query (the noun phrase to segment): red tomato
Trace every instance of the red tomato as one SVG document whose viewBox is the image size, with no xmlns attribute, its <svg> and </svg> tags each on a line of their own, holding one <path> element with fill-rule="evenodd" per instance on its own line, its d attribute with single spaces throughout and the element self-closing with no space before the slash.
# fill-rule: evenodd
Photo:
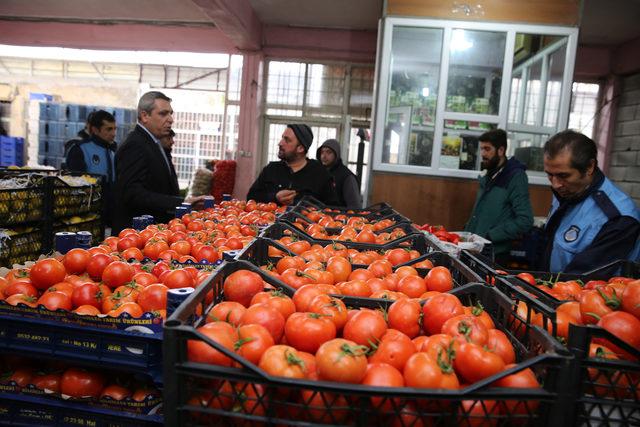
<svg viewBox="0 0 640 427">
<path fill-rule="evenodd" d="M 223 366 L 231 366 L 234 361 L 204 341 L 198 340 L 188 340 L 187 345 L 188 360 L 194 362 L 218 365 Z M 204 326 L 197 329 L 197 331 L 230 351 L 234 351 L 235 338 L 230 331 L 219 327 L 212 328 Z"/>
<path fill-rule="evenodd" d="M 489 351 L 478 344 L 470 343 L 462 343 L 456 353 L 454 361 L 454 366 L 455 370 L 466 382 L 471 383 L 475 382 L 496 374 L 504 369 L 505 365 L 504 361 L 499 355 Z"/>
<path fill-rule="evenodd" d="M 17 306 L 19 304 L 23 304 L 35 308 L 37 305 L 36 301 L 38 301 L 36 297 L 23 294 L 14 294 L 5 299 L 5 302 L 13 306 Z"/>
<path fill-rule="evenodd" d="M 243 306 L 248 307 L 254 295 L 263 290 L 263 280 L 259 274 L 246 270 L 239 270 L 229 275 L 224 281 L 223 290 L 226 300 L 240 302 Z"/>
<path fill-rule="evenodd" d="M 494 382 L 493 385 L 497 387 L 518 388 L 540 388 L 540 384 L 537 380 L 535 375 L 529 367 L 513 374 L 506 376 Z M 513 400 L 509 400 L 504 402 L 509 413 L 514 414 L 528 414 L 535 413 L 538 406 L 538 401 L 534 400 L 517 401 Z M 504 367 L 505 370 L 517 366 L 513 364 L 509 364 Z"/>
<path fill-rule="evenodd" d="M 131 397 L 132 393 L 129 389 L 116 384 L 112 384 L 105 387 L 102 391 L 100 395 L 100 399 L 106 398 L 110 398 L 117 401 L 123 400 L 129 397 Z"/>
<path fill-rule="evenodd" d="M 490 329 L 488 332 L 488 336 L 485 345 L 487 348 L 500 356 L 505 364 L 510 364 L 515 363 L 516 360 L 515 356 L 515 352 L 511 343 L 505 333 L 497 329 Z"/>
<path fill-rule="evenodd" d="M 238 328 L 238 340 L 235 344 L 235 348 L 237 353 L 252 363 L 257 365 L 265 351 L 269 348 L 275 345 L 273 338 L 267 329 L 261 325 L 257 324 L 250 324 L 246 325 L 243 325 Z"/>
<path fill-rule="evenodd" d="M 151 312 L 159 310 L 166 310 L 167 293 L 169 288 L 162 284 L 156 283 L 147 286 L 140 291 L 137 298 L 137 302 L 144 312 Z"/>
<path fill-rule="evenodd" d="M 105 267 L 102 274 L 102 282 L 112 289 L 114 289 L 131 281 L 135 272 L 132 266 L 122 261 L 114 261 Z"/>
<path fill-rule="evenodd" d="M 623 310 L 631 314 L 640 319 L 640 279 L 635 281 L 627 284 L 622 294 L 622 310 Z"/>
<path fill-rule="evenodd" d="M 285 319 L 279 311 L 264 303 L 261 303 L 250 306 L 243 315 L 240 323 L 241 325 L 252 324 L 259 324 L 265 327 L 270 333 L 276 343 L 280 342 L 284 332 Z"/>
<path fill-rule="evenodd" d="M 105 268 L 112 262 L 112 258 L 108 255 L 101 253 L 97 253 L 92 255 L 87 265 L 86 271 L 93 280 L 101 281 L 102 275 Z"/>
<path fill-rule="evenodd" d="M 402 278 L 398 281 L 397 287 L 397 291 L 403 293 L 411 298 L 417 298 L 427 291 L 427 285 L 425 280 L 418 276 L 409 275 Z"/>
<path fill-rule="evenodd" d="M 316 353 L 317 372 L 320 379 L 331 381 L 353 383 L 360 383 L 365 376 L 367 368 L 366 347 L 358 345 L 354 342 L 346 339 L 337 338 L 322 344 Z"/>
<path fill-rule="evenodd" d="M 98 398 L 104 386 L 105 380 L 103 376 L 98 372 L 77 368 L 68 368 L 63 374 L 61 379 L 60 388 L 61 393 L 77 398 L 88 397 Z"/>
<path fill-rule="evenodd" d="M 517 274 L 517 277 L 521 279 L 527 283 L 534 286 L 536 285 L 536 281 L 535 277 L 532 274 L 524 272 L 522 273 Z"/>
<path fill-rule="evenodd" d="M 389 327 L 398 330 L 402 332 L 411 338 L 415 338 L 419 334 L 421 327 L 420 322 L 421 324 L 422 307 L 417 299 L 410 299 L 409 298 L 396 300 L 388 309 L 387 316 Z"/>
<path fill-rule="evenodd" d="M 41 373 L 33 376 L 31 380 L 31 384 L 34 384 L 38 389 L 43 390 L 48 390 L 54 393 L 60 393 L 60 385 L 62 374 L 58 373 L 54 373 L 48 374 Z"/>
<path fill-rule="evenodd" d="M 3 292 L 7 298 L 13 295 L 21 294 L 33 297 L 38 297 L 38 291 L 30 282 L 26 281 L 18 280 L 9 283 L 5 288 Z"/>
<path fill-rule="evenodd" d="M 346 322 L 343 332 L 343 337 L 356 343 L 365 346 L 371 346 L 380 341 L 387 330 L 387 324 L 382 314 L 374 310 L 362 309 L 355 313 L 353 317 Z"/>
<path fill-rule="evenodd" d="M 83 305 L 90 305 L 96 307 L 97 309 L 101 309 L 103 301 L 103 295 L 100 286 L 96 283 L 86 283 L 76 287 L 73 292 L 72 297 L 72 303 L 74 307 L 79 307 Z"/>
<path fill-rule="evenodd" d="M 441 368 L 436 361 L 431 358 L 428 354 L 419 352 L 412 355 L 407 361 L 403 372 L 405 383 L 407 387 L 424 388 L 453 389 L 459 388 L 459 382 L 453 370 Z"/>
<path fill-rule="evenodd" d="M 259 362 L 258 367 L 263 370 L 268 374 L 276 376 L 301 379 L 305 378 L 305 374 L 304 363 L 298 354 L 295 348 L 285 345 L 274 345 L 266 350 L 261 357 Z"/>
<path fill-rule="evenodd" d="M 40 290 L 45 290 L 56 283 L 64 281 L 66 274 L 65 266 L 58 260 L 52 258 L 48 258 L 37 261 L 30 270 L 30 278 L 33 285 Z"/>
<path fill-rule="evenodd" d="M 175 289 L 189 287 L 194 287 L 194 280 L 191 274 L 187 271 L 183 269 L 169 271 L 162 279 L 165 286 L 170 289 Z"/>
<path fill-rule="evenodd" d="M 237 302 L 229 301 L 222 301 L 214 306 L 207 315 L 206 323 L 221 321 L 229 323 L 235 327 L 239 326 L 242 317 L 246 311 L 246 307 Z"/>
<path fill-rule="evenodd" d="M 79 315 L 83 315 L 96 316 L 100 314 L 102 314 L 101 313 L 100 309 L 92 305 L 82 305 L 73 310 L 73 312 Z"/>
<path fill-rule="evenodd" d="M 347 321 L 348 311 L 344 303 L 339 299 L 326 294 L 319 294 L 314 297 L 309 304 L 307 311 L 319 314 L 325 316 L 333 322 L 337 331 L 342 331 Z"/>
<path fill-rule="evenodd" d="M 449 335 L 453 337 L 458 337 L 467 342 L 472 342 L 481 346 L 485 345 L 488 338 L 488 332 L 483 322 L 471 315 L 460 315 L 449 319 L 442 325 L 441 333 Z"/>
<path fill-rule="evenodd" d="M 48 310 L 55 311 L 59 309 L 66 311 L 70 311 L 72 308 L 72 302 L 70 296 L 62 292 L 56 291 L 52 292 L 46 292 L 38 299 L 37 304 L 45 306 Z"/>
<path fill-rule="evenodd" d="M 366 374 L 362 381 L 363 385 L 382 387 L 404 387 L 404 378 L 401 371 L 390 365 L 385 363 L 369 363 L 367 367 Z M 371 397 L 371 402 L 373 406 L 381 410 L 386 411 L 392 410 L 393 406 L 399 404 L 400 399 L 385 399 L 381 397 Z"/>
<path fill-rule="evenodd" d="M 453 280 L 450 271 L 445 267 L 435 267 L 430 270 L 424 280 L 426 284 L 427 290 L 432 291 L 446 292 L 451 290 L 453 287 Z"/>
<path fill-rule="evenodd" d="M 449 294 L 438 294 L 428 299 L 424 304 L 422 308 L 423 314 L 423 326 L 426 332 L 431 335 L 440 333 L 444 324 L 448 319 L 465 313 L 462 305 L 456 296 Z"/>
<path fill-rule="evenodd" d="M 81 274 L 85 272 L 86 268 L 91 256 L 85 249 L 78 248 L 74 248 L 67 252 L 63 258 L 63 264 L 68 274 Z"/>
<path fill-rule="evenodd" d="M 369 357 L 369 363 L 381 363 L 388 364 L 402 372 L 407 361 L 415 352 L 415 348 L 410 338 L 403 333 L 393 329 L 389 329 L 382 338 L 380 342 L 375 349 L 375 353 Z"/>
<path fill-rule="evenodd" d="M 636 349 L 640 348 L 640 320 L 631 314 L 623 311 L 617 311 L 605 315 L 598 321 L 597 325 L 603 328 L 622 340 L 629 344 L 632 348 Z M 629 360 L 636 360 L 637 358 L 624 350 L 605 339 L 598 338 L 593 341 L 602 344 L 614 351 L 621 358 Z"/>
<path fill-rule="evenodd" d="M 288 344 L 299 350 L 311 353 L 315 353 L 322 344 L 336 337 L 336 329 L 335 325 L 331 320 L 316 313 L 305 313 L 297 312 L 290 315 L 285 324 L 284 332 Z"/>
</svg>

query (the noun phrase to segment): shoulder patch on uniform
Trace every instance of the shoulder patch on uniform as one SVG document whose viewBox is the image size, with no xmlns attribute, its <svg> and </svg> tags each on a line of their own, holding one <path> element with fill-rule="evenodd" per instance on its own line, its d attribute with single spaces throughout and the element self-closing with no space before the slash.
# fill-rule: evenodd
<svg viewBox="0 0 640 427">
<path fill-rule="evenodd" d="M 91 160 L 94 165 L 96 165 L 100 164 L 100 158 L 97 154 L 93 154 Z"/>
<path fill-rule="evenodd" d="M 580 229 L 578 226 L 572 225 L 564 234 L 564 240 L 567 242 L 574 242 L 579 237 Z"/>
</svg>

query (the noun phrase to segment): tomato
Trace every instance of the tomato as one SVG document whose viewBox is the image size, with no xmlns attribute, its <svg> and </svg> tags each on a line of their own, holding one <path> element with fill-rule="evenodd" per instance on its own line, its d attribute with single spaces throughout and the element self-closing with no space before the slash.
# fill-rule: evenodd
<svg viewBox="0 0 640 427">
<path fill-rule="evenodd" d="M 442 367 L 426 353 L 419 352 L 412 355 L 407 361 L 403 373 L 405 383 L 407 387 L 424 388 L 453 389 L 459 388 L 459 381 L 450 366 Z"/>
<path fill-rule="evenodd" d="M 326 270 L 331 272 L 333 275 L 336 283 L 341 282 L 347 280 L 352 271 L 352 267 L 348 260 L 342 257 L 336 256 L 331 256 L 327 261 Z"/>
<path fill-rule="evenodd" d="M 388 329 L 375 349 L 375 353 L 369 357 L 369 363 L 383 363 L 388 364 L 402 372 L 407 361 L 415 352 L 415 348 L 410 338 L 402 332 L 392 329 Z"/>
<path fill-rule="evenodd" d="M 640 320 L 631 314 L 623 311 L 617 311 L 605 315 L 598 321 L 597 325 L 608 331 L 628 344 L 635 349 L 640 349 Z M 629 360 L 635 360 L 638 359 L 628 352 L 617 346 L 605 339 L 597 338 L 593 340 L 596 343 L 601 343 L 612 350 L 621 358 Z"/>
<path fill-rule="evenodd" d="M 553 287 L 553 291 L 559 296 L 561 300 L 571 300 L 575 301 L 582 290 L 582 288 L 578 282 L 574 281 L 569 281 L 565 282 L 556 282 Z"/>
<path fill-rule="evenodd" d="M 458 337 L 467 342 L 472 342 L 481 346 L 485 345 L 488 338 L 488 332 L 483 322 L 479 320 L 474 316 L 470 315 L 459 315 L 449 319 L 442 325 L 441 333 L 449 335 L 453 337 Z"/>
<path fill-rule="evenodd" d="M 505 365 L 504 361 L 498 354 L 488 351 L 481 346 L 470 342 L 466 342 L 461 344 L 459 348 L 456 352 L 456 356 L 454 360 L 454 366 L 455 370 L 466 382 L 471 383 L 475 382 L 496 374 L 504 369 Z"/>
<path fill-rule="evenodd" d="M 105 267 L 102 274 L 102 280 L 106 285 L 112 289 L 119 287 L 132 280 L 133 276 L 135 272 L 132 266 L 122 261 L 114 261 Z"/>
<path fill-rule="evenodd" d="M 103 375 L 97 372 L 79 368 L 69 368 L 63 373 L 60 384 L 60 389 L 61 393 L 75 398 L 92 397 L 96 399 L 99 397 L 105 382 Z"/>
<path fill-rule="evenodd" d="M 405 249 L 397 248 L 389 250 L 384 257 L 390 261 L 392 265 L 397 265 L 405 263 L 411 260 L 410 252 Z"/>
<path fill-rule="evenodd" d="M 276 269 L 280 275 L 286 270 L 291 268 L 298 269 L 302 269 L 305 263 L 304 259 L 298 256 L 285 256 L 279 260 L 276 264 Z"/>
<path fill-rule="evenodd" d="M 33 372 L 31 368 L 26 367 L 20 368 L 14 370 L 7 380 L 15 382 L 18 387 L 23 388 L 30 384 L 33 377 Z"/>
<path fill-rule="evenodd" d="M 146 286 L 140 291 L 137 298 L 137 302 L 144 312 L 149 312 L 166 309 L 167 293 L 169 288 L 162 284 L 157 283 Z"/>
<path fill-rule="evenodd" d="M 68 274 L 81 274 L 85 272 L 86 268 L 91 256 L 85 249 L 78 248 L 74 248 L 69 251 L 64 255 L 63 260 L 63 264 Z"/>
<path fill-rule="evenodd" d="M 616 304 L 615 295 L 608 296 L 604 288 L 599 288 L 595 290 L 588 290 L 581 292 L 578 298 L 580 305 L 581 316 L 583 324 L 596 324 L 600 318 L 618 308 L 618 305 Z"/>
<path fill-rule="evenodd" d="M 458 420 L 459 424 L 471 427 L 488 427 L 497 426 L 499 422 L 499 418 L 497 417 L 501 412 L 501 408 L 498 402 L 491 400 L 463 400 L 460 405 L 459 412 L 460 416 Z"/>
<path fill-rule="evenodd" d="M 61 292 L 71 297 L 76 286 L 70 283 L 66 282 L 59 282 L 47 289 L 45 292 Z"/>
<path fill-rule="evenodd" d="M 261 357 L 259 362 L 258 367 L 266 372 L 267 374 L 276 376 L 301 379 L 305 378 L 304 362 L 298 355 L 297 350 L 291 346 L 283 345 L 274 345 L 266 350 Z"/>
<path fill-rule="evenodd" d="M 367 368 L 366 347 L 358 345 L 354 342 L 346 339 L 336 338 L 321 345 L 316 354 L 317 372 L 320 379 L 331 381 L 353 383 L 360 383 L 365 376 Z"/>
<path fill-rule="evenodd" d="M 224 366 L 232 366 L 233 361 L 218 350 L 204 341 L 198 340 L 187 340 L 187 352 L 188 360 L 194 362 Z M 196 330 L 219 345 L 233 352 L 237 336 L 233 336 L 232 331 L 226 330 L 220 327 L 207 327 L 214 324 L 207 324 L 206 326 L 198 328 Z"/>
<path fill-rule="evenodd" d="M 446 292 L 451 290 L 453 287 L 453 280 L 450 271 L 445 267 L 433 267 L 427 274 L 424 280 L 426 284 L 427 290 L 432 291 Z"/>
<path fill-rule="evenodd" d="M 111 310 L 106 313 L 109 317 L 118 317 L 125 313 L 129 314 L 132 318 L 137 318 L 141 317 L 144 313 L 141 307 L 137 303 L 129 301 L 126 301 L 116 306 Z"/>
<path fill-rule="evenodd" d="M 281 273 L 281 280 L 288 285 L 294 289 L 298 289 L 306 284 L 315 283 L 315 278 L 312 276 L 299 269 L 294 268 L 290 268 L 285 270 Z"/>
<path fill-rule="evenodd" d="M 265 327 L 273 337 L 274 342 L 278 343 L 283 335 L 284 331 L 285 319 L 279 311 L 264 303 L 259 303 L 249 307 L 243 315 L 240 322 L 241 325 L 252 324 L 259 324 Z"/>
<path fill-rule="evenodd" d="M 31 384 L 35 385 L 37 389 L 43 390 L 47 390 L 51 392 L 56 394 L 60 392 L 60 385 L 62 374 L 60 373 L 53 373 L 47 374 L 41 373 L 33 376 L 31 380 Z"/>
<path fill-rule="evenodd" d="M 203 245 L 205 246 L 200 247 L 196 253 L 195 257 L 198 262 L 206 261 L 210 263 L 214 263 L 220 259 L 220 255 L 218 251 L 213 247 L 208 245 Z"/>
<path fill-rule="evenodd" d="M 383 316 L 380 312 L 366 309 L 361 309 L 355 313 L 353 317 L 347 321 L 344 327 L 343 336 L 346 340 L 350 340 L 358 344 L 365 346 L 371 346 L 379 342 L 387 330 L 387 325 Z"/>
<path fill-rule="evenodd" d="M 147 257 L 153 260 L 157 260 L 162 252 L 169 250 L 169 245 L 163 240 L 157 240 L 153 238 L 144 244 L 143 250 L 143 254 Z"/>
<path fill-rule="evenodd" d="M 101 313 L 100 309 L 92 305 L 82 305 L 73 310 L 73 312 L 79 315 L 83 315 L 96 316 L 100 314 L 102 314 Z"/>
<path fill-rule="evenodd" d="M 418 349 L 418 351 L 427 353 L 433 360 L 444 366 L 441 367 L 447 367 L 451 365 L 456 352 L 461 344 L 461 341 L 455 339 L 455 338 L 445 334 L 436 334 L 428 337 Z"/>
<path fill-rule="evenodd" d="M 86 271 L 93 280 L 101 280 L 103 272 L 107 265 L 109 265 L 112 261 L 110 256 L 102 253 L 98 253 L 91 256 L 87 265 Z"/>
<path fill-rule="evenodd" d="M 16 280 L 17 281 L 10 282 L 5 288 L 3 292 L 7 298 L 13 295 L 21 294 L 33 297 L 38 297 L 38 291 L 31 283 L 26 281 Z"/>
<path fill-rule="evenodd" d="M 362 381 L 363 385 L 382 387 L 404 387 L 404 378 L 401 371 L 390 365 L 385 363 L 369 363 L 367 367 L 366 374 Z M 388 399 L 381 397 L 371 397 L 371 402 L 374 407 L 384 411 L 391 411 L 394 406 L 394 402 L 396 407 L 400 405 L 400 399 Z"/>
<path fill-rule="evenodd" d="M 70 311 L 72 308 L 72 302 L 70 296 L 62 292 L 56 291 L 52 292 L 46 292 L 38 299 L 37 304 L 45 306 L 48 310 L 55 311 L 59 309 L 66 311 Z"/>
<path fill-rule="evenodd" d="M 385 259 L 381 259 L 383 260 L 378 260 L 374 261 L 369 265 L 367 269 L 373 273 L 375 277 L 380 278 L 392 273 L 392 263 Z"/>
<path fill-rule="evenodd" d="M 441 332 L 443 324 L 450 318 L 463 314 L 464 314 L 464 309 L 458 298 L 453 295 L 447 294 L 440 294 L 434 296 L 426 301 L 422 307 L 423 315 L 423 326 L 426 332 L 430 335 L 437 334 Z"/>
<path fill-rule="evenodd" d="M 501 378 L 493 383 L 493 386 L 497 387 L 518 388 L 528 388 L 533 389 L 541 387 L 534 373 L 529 367 L 513 374 Z M 538 402 L 537 400 L 524 400 L 522 401 L 508 400 L 504 402 L 507 409 L 507 412 L 511 414 L 529 414 L 536 413 Z M 505 370 L 517 366 L 514 364 L 509 364 L 504 367 Z"/>
<path fill-rule="evenodd" d="M 336 286 L 340 291 L 341 294 L 346 295 L 358 297 L 370 297 L 372 293 L 367 283 L 363 280 L 356 279 L 338 283 Z"/>
<path fill-rule="evenodd" d="M 532 274 L 525 272 L 517 274 L 517 277 L 529 284 L 533 286 L 537 285 L 536 284 L 536 280 L 535 278 Z"/>
<path fill-rule="evenodd" d="M 427 285 L 424 279 L 418 276 L 411 275 L 401 278 L 398 282 L 397 287 L 397 291 L 403 293 L 411 298 L 417 298 L 421 295 L 427 291 Z"/>
<path fill-rule="evenodd" d="M 487 332 L 487 340 L 485 344 L 488 350 L 492 351 L 501 357 L 505 364 L 510 364 L 515 363 L 516 358 L 514 349 L 506 334 L 498 329 L 489 329 Z"/>
<path fill-rule="evenodd" d="M 194 287 L 194 281 L 193 277 L 189 272 L 184 269 L 179 269 L 168 272 L 162 279 L 163 283 L 166 287 L 170 289 L 174 289 L 190 287 Z"/>
<path fill-rule="evenodd" d="M 342 331 L 347 321 L 348 311 L 344 303 L 339 299 L 326 294 L 319 294 L 312 299 L 307 309 L 310 312 L 325 316 L 334 323 L 337 331 Z"/>
<path fill-rule="evenodd" d="M 102 307 L 103 295 L 99 285 L 96 283 L 86 283 L 75 288 L 71 297 L 73 306 L 78 307 L 84 305 L 91 305 L 99 309 Z"/>
<path fill-rule="evenodd" d="M 131 397 L 132 393 L 129 389 L 116 384 L 112 384 L 105 387 L 102 391 L 100 395 L 100 399 L 107 398 L 107 397 L 117 401 L 123 400 L 129 397 Z"/>
<path fill-rule="evenodd" d="M 66 274 L 65 266 L 58 260 L 51 258 L 47 258 L 38 261 L 30 268 L 30 278 L 33 286 L 40 290 L 45 290 L 56 283 L 64 281 Z"/>
<path fill-rule="evenodd" d="M 132 279 L 132 280 L 143 287 L 156 283 L 158 283 L 158 278 L 152 274 L 144 271 L 136 273 L 135 273 Z"/>
<path fill-rule="evenodd" d="M 214 305 L 207 315 L 206 323 L 221 321 L 229 323 L 235 327 L 239 326 L 242 317 L 246 311 L 246 307 L 237 302 L 229 301 L 223 301 L 215 305 Z"/>
<path fill-rule="evenodd" d="M 634 282 L 628 283 L 622 294 L 622 310 L 623 310 L 631 314 L 640 319 L 640 279 Z"/>
<path fill-rule="evenodd" d="M 421 324 L 422 307 L 417 299 L 410 299 L 409 298 L 396 300 L 388 309 L 387 316 L 389 327 L 400 331 L 407 335 L 410 338 L 415 338 L 420 332 Z"/>
<path fill-rule="evenodd" d="M 262 291 L 264 286 L 262 278 L 259 274 L 246 270 L 238 270 L 227 277 L 224 282 L 223 289 L 225 300 L 238 302 L 247 308 L 250 304 L 251 300 L 257 293 Z"/>
<path fill-rule="evenodd" d="M 238 341 L 235 342 L 234 347 L 237 353 L 252 363 L 257 365 L 265 351 L 272 346 L 275 345 L 273 338 L 267 329 L 261 325 L 257 324 L 250 324 L 246 325 L 243 325 L 238 328 Z"/>
<path fill-rule="evenodd" d="M 320 345 L 336 337 L 336 326 L 331 320 L 316 313 L 307 313 L 295 312 L 286 320 L 284 332 L 288 344 L 299 350 L 315 354 Z"/>
</svg>

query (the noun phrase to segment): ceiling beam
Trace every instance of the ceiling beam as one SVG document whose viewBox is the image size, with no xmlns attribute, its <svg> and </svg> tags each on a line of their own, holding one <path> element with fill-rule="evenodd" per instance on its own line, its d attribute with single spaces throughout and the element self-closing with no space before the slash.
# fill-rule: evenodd
<svg viewBox="0 0 640 427">
<path fill-rule="evenodd" d="M 204 12 L 211 20 L 235 45 L 238 49 L 248 51 L 259 51 L 262 46 L 262 25 L 258 17 L 252 8 L 248 0 L 192 0 L 192 2 Z"/>
</svg>

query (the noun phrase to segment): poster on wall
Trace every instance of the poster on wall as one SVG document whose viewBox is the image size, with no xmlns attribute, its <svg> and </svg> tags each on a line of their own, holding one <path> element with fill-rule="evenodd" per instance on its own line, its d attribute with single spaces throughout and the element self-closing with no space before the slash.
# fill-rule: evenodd
<svg viewBox="0 0 640 427">
<path fill-rule="evenodd" d="M 460 151 L 461 147 L 462 139 L 459 135 L 444 135 L 442 141 L 442 145 L 440 161 L 440 167 L 450 169 L 459 169 L 460 157 Z"/>
</svg>

